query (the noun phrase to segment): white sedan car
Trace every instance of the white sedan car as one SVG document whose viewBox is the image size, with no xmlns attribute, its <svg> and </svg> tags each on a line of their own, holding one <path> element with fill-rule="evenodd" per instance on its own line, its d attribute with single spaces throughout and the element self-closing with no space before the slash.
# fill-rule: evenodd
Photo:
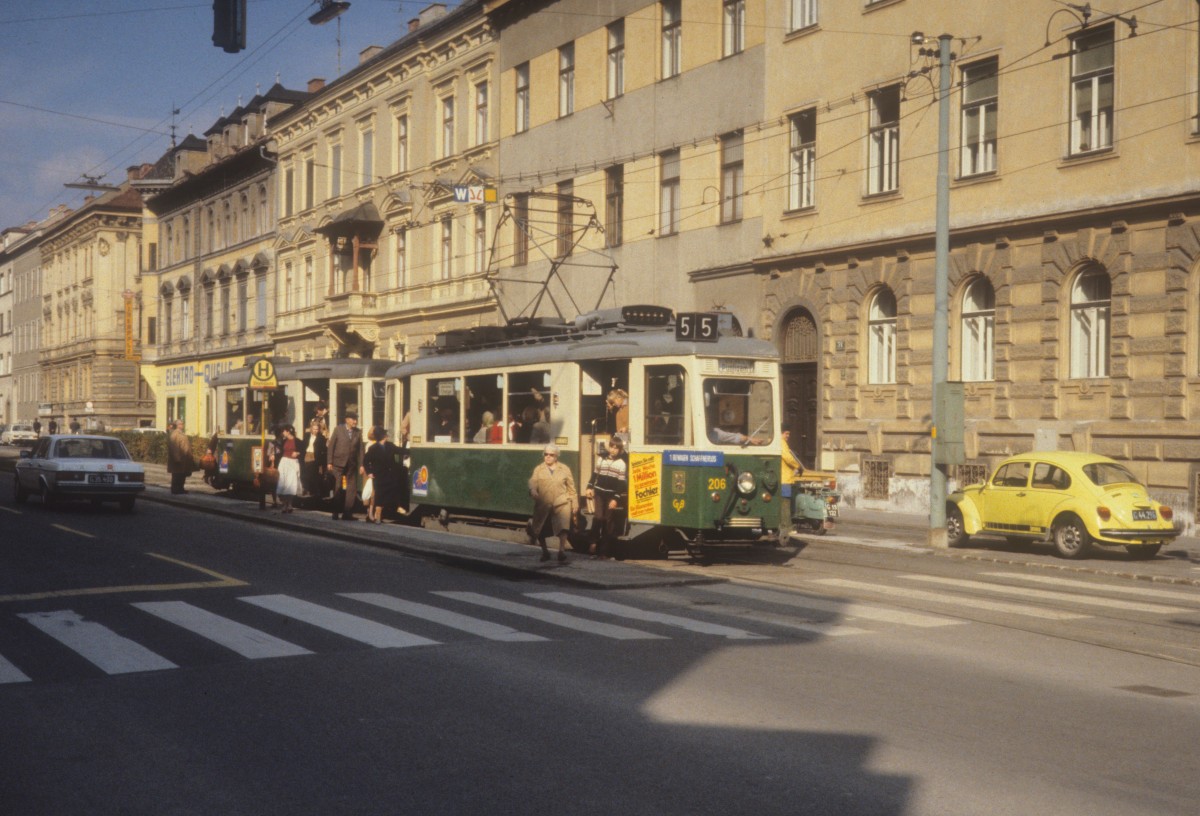
<svg viewBox="0 0 1200 816">
<path fill-rule="evenodd" d="M 32 426 L 25 424 L 13 424 L 0 433 L 0 442 L 6 445 L 29 444 L 37 440 L 37 435 Z"/>
<path fill-rule="evenodd" d="M 81 435 L 54 435 L 40 438 L 31 451 L 23 451 L 15 466 L 14 495 L 16 501 L 22 504 L 31 493 L 40 495 L 44 506 L 51 507 L 56 501 L 68 499 L 85 499 L 93 502 L 116 501 L 127 513 L 133 510 L 137 495 L 145 490 L 144 470 L 141 464 L 133 461 L 124 445 L 119 439 L 103 436 Z"/>
</svg>

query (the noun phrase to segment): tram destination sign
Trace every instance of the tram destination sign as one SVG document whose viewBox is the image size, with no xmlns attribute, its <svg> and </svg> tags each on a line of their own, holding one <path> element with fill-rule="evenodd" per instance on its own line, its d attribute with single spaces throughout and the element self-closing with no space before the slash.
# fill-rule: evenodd
<svg viewBox="0 0 1200 816">
<path fill-rule="evenodd" d="M 718 342 L 720 334 L 719 329 L 719 315 L 715 313 L 696 313 L 680 313 L 676 315 L 675 336 L 677 341 L 709 342 L 714 343 Z"/>
</svg>

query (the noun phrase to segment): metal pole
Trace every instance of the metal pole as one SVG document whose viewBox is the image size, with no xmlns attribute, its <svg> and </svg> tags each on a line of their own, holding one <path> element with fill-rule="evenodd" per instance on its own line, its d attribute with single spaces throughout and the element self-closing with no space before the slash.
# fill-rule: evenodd
<svg viewBox="0 0 1200 816">
<path fill-rule="evenodd" d="M 951 64 L 951 35 L 939 35 L 939 68 L 938 167 L 936 189 L 935 274 L 935 309 L 932 356 L 932 376 L 933 390 L 932 415 L 930 511 L 930 546 L 947 547 L 946 520 L 947 477 L 946 466 L 938 464 L 941 442 L 938 435 L 944 420 L 940 397 L 942 388 L 948 377 L 949 205 L 949 151 Z"/>
</svg>

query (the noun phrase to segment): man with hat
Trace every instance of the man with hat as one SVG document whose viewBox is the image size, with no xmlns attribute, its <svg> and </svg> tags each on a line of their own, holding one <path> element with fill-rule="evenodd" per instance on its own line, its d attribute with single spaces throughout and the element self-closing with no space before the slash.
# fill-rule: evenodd
<svg viewBox="0 0 1200 816">
<path fill-rule="evenodd" d="M 358 415 L 351 410 L 344 413 L 344 424 L 340 425 L 332 432 L 327 448 L 327 469 L 334 479 L 334 493 L 332 505 L 332 518 L 336 521 L 339 517 L 348 520 L 353 519 L 353 511 L 357 497 L 355 482 L 357 475 L 362 472 L 363 445 L 361 432 L 357 427 Z"/>
</svg>

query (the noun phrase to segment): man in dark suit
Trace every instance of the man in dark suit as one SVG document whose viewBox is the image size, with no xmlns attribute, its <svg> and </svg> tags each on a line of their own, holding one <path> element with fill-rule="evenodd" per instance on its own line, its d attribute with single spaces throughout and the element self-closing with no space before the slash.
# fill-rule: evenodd
<svg viewBox="0 0 1200 816">
<path fill-rule="evenodd" d="M 328 470 L 334 477 L 334 491 L 332 517 L 336 520 L 340 517 L 347 520 L 353 519 L 352 513 L 357 497 L 355 481 L 362 468 L 363 446 L 361 431 L 357 427 L 357 413 L 347 411 L 344 416 L 344 424 L 338 426 L 332 431 L 327 448 L 327 460 Z"/>
</svg>

